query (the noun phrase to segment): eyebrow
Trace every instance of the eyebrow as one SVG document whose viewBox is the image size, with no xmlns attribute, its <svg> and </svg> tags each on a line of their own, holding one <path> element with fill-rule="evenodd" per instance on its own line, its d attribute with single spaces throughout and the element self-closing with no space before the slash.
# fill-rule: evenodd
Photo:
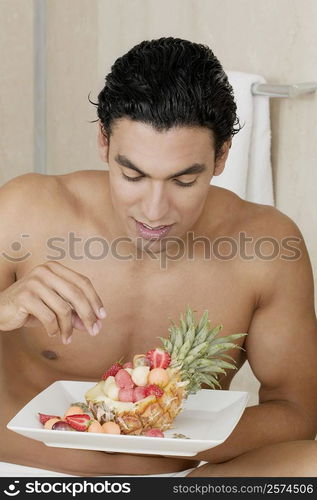
<svg viewBox="0 0 317 500">
<path fill-rule="evenodd" d="M 206 169 L 206 164 L 195 163 L 194 164 L 167 177 L 169 179 L 180 176 L 188 174 L 198 174 L 204 172 Z M 126 156 L 118 154 L 115 158 L 115 161 L 120 165 L 135 171 L 142 175 L 146 177 L 151 177 L 140 169 L 129 160 Z"/>
</svg>

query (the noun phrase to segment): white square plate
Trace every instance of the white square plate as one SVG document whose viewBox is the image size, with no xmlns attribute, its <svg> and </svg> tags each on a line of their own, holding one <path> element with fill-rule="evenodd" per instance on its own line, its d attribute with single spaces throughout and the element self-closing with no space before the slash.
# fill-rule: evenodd
<svg viewBox="0 0 317 500">
<path fill-rule="evenodd" d="M 56 381 L 40 393 L 19 411 L 7 425 L 8 429 L 25 436 L 43 442 L 48 446 L 55 447 L 94 450 L 123 453 L 134 453 L 157 455 L 192 456 L 204 450 L 217 446 L 226 440 L 238 422 L 247 404 L 250 393 L 242 391 L 218 390 L 209 390 L 203 389 L 194 395 L 190 395 L 184 404 L 184 408 L 174 421 L 173 428 L 164 432 L 164 438 L 79 432 L 50 430 L 44 429 L 38 418 L 38 412 L 53 415 L 63 415 L 67 408 L 74 402 L 85 402 L 84 393 L 93 386 L 93 382 L 67 381 Z M 189 439 L 173 437 L 174 433 L 185 435 Z"/>
</svg>

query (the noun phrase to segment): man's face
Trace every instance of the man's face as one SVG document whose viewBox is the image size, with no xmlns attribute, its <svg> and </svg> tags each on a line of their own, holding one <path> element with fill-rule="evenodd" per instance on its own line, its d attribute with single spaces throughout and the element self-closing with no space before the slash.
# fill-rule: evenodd
<svg viewBox="0 0 317 500">
<path fill-rule="evenodd" d="M 150 247 L 152 251 L 163 248 L 164 239 L 171 237 L 183 237 L 195 224 L 201 216 L 209 189 L 211 179 L 213 175 L 218 175 L 223 168 L 222 164 L 215 163 L 213 142 L 210 131 L 202 127 L 191 128 L 187 127 L 174 128 L 166 132 L 158 132 L 149 125 L 126 118 L 122 118 L 116 121 L 110 140 L 109 148 L 107 141 L 101 132 L 99 139 L 101 156 L 109 164 L 109 172 L 111 199 L 120 235 L 129 237 L 139 246 L 140 241 L 145 243 L 150 240 Z"/>
</svg>

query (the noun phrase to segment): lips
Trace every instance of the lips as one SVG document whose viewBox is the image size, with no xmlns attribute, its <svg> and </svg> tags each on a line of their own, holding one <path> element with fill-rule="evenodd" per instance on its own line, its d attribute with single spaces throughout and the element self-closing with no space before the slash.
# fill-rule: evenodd
<svg viewBox="0 0 317 500">
<path fill-rule="evenodd" d="M 166 235 L 169 231 L 172 226 L 172 225 L 152 227 L 145 224 L 136 220 L 135 220 L 137 228 L 137 233 L 138 231 L 139 235 L 146 239 L 160 239 Z"/>
<path fill-rule="evenodd" d="M 166 225 L 153 227 L 146 224 L 142 222 L 141 223 L 141 224 L 151 230 L 156 230 L 164 228 L 165 227 L 169 227 Z"/>
</svg>

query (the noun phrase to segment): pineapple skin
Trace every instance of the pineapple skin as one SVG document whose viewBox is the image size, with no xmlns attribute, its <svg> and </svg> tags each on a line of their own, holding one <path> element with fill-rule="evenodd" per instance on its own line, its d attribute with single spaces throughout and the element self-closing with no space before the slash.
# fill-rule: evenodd
<svg viewBox="0 0 317 500">
<path fill-rule="evenodd" d="M 199 322 L 194 319 L 194 311 L 188 307 L 184 316 L 181 314 L 179 327 L 173 323 L 169 330 L 169 339 L 160 337 L 163 347 L 171 356 L 171 365 L 167 369 L 169 376 L 169 382 L 164 388 L 164 394 L 159 398 L 150 396 L 134 404 L 134 409 L 126 411 L 113 410 L 114 421 L 119 425 L 122 434 L 131 435 L 139 435 L 152 428 L 158 428 L 163 431 L 169 429 L 176 417 L 182 409 L 184 401 L 189 394 L 194 394 L 200 389 L 202 384 L 206 384 L 212 389 L 221 388 L 217 378 L 219 373 L 226 373 L 225 369 L 236 369 L 234 359 L 223 353 L 232 348 L 244 349 L 233 342 L 237 339 L 248 334 L 246 333 L 233 334 L 226 337 L 216 338 L 223 327 L 221 324 L 211 329 L 208 311 L 205 311 Z M 92 401 L 98 408 L 98 395 L 102 394 L 99 383 L 88 391 L 88 399 L 86 394 L 86 402 Z M 233 362 L 224 361 L 223 357 Z"/>
<path fill-rule="evenodd" d="M 169 383 L 164 388 L 164 393 L 159 399 L 154 396 L 149 396 L 135 404 L 134 410 L 124 411 L 113 410 L 114 420 L 119 426 L 122 434 L 129 435 L 139 435 L 148 430 L 154 428 L 158 428 L 163 431 L 169 429 L 172 425 L 173 421 L 182 409 L 184 400 L 187 396 L 186 389 L 186 384 L 182 383 L 180 379 L 180 375 L 178 370 L 169 369 Z M 86 393 L 86 401 L 88 405 L 91 402 L 98 407 L 98 397 L 101 393 L 102 384 L 100 382 Z M 99 422 L 103 423 L 102 417 L 96 415 Z"/>
<path fill-rule="evenodd" d="M 120 427 L 122 434 L 139 435 L 148 430 L 154 428 L 158 428 L 163 431 L 171 428 L 174 420 L 183 408 L 183 402 L 187 395 L 183 384 L 179 384 L 179 374 L 171 377 L 170 381 L 164 389 L 164 394 L 159 398 L 152 396 L 140 401 L 134 411 L 115 413 L 115 421 Z"/>
</svg>

